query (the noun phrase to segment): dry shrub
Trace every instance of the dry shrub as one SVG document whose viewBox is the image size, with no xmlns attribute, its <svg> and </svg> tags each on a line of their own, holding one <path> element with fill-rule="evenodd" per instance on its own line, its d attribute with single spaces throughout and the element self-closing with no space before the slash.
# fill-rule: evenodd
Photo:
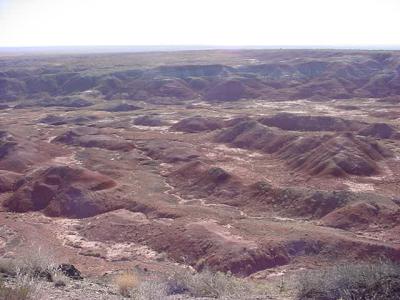
<svg viewBox="0 0 400 300">
<path fill-rule="evenodd" d="M 0 300 L 33 300 L 40 299 L 39 290 L 40 292 L 40 285 L 37 280 L 27 275 L 17 274 L 14 282 L 9 286 L 5 286 L 3 282 L 0 281 Z"/>
<path fill-rule="evenodd" d="M 125 297 L 130 297 L 133 291 L 139 286 L 140 282 L 140 281 L 137 275 L 132 272 L 124 272 L 124 273 L 117 275 L 114 280 L 115 284 L 117 287 L 120 294 Z"/>
<path fill-rule="evenodd" d="M 4 258 L 0 258 L 0 273 L 6 274 L 10 276 L 15 276 L 16 274 L 16 265 L 14 261 L 10 259 Z"/>
<path fill-rule="evenodd" d="M 32 245 L 29 247 L 27 247 L 26 252 L 22 253 L 16 260 L 16 269 L 17 273 L 29 275 L 33 277 L 40 277 L 45 278 L 50 281 L 52 280 L 52 276 L 56 271 L 58 265 L 52 251 L 51 250 L 38 245 Z"/>
<path fill-rule="evenodd" d="M 315 299 L 334 300 L 338 299 L 347 300 L 359 299 L 380 300 L 389 300 L 400 299 L 400 266 L 389 262 L 378 262 L 374 263 L 367 263 L 339 265 L 329 269 L 321 270 L 309 271 L 301 275 L 298 280 L 298 288 L 297 299 Z"/>
<path fill-rule="evenodd" d="M 148 280 L 141 282 L 137 289 L 135 290 L 133 295 L 132 296 L 133 299 L 138 300 L 164 300 L 168 296 L 167 291 L 167 286 L 165 282 L 159 280 L 159 279 L 155 278 L 155 279 Z"/>
<path fill-rule="evenodd" d="M 176 294 L 187 293 L 194 297 L 228 298 L 235 299 L 239 299 L 245 296 L 247 296 L 256 292 L 254 288 L 249 283 L 242 279 L 234 277 L 232 274 L 219 272 L 213 272 L 209 270 L 204 270 L 197 273 L 193 273 L 188 270 L 176 273 L 169 277 L 167 281 L 167 292 L 169 295 Z"/>
</svg>

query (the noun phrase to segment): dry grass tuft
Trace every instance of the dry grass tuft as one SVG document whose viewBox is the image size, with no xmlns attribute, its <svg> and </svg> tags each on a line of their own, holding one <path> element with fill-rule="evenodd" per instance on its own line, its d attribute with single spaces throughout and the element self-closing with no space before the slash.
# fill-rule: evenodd
<svg viewBox="0 0 400 300">
<path fill-rule="evenodd" d="M 137 275 L 132 272 L 124 272 L 124 273 L 117 275 L 114 280 L 115 284 L 117 287 L 120 294 L 125 297 L 130 297 L 134 289 L 138 288 L 139 284 L 140 286 L 140 281 Z"/>
<path fill-rule="evenodd" d="M 0 280 L 0 300 L 33 300 L 40 299 L 40 285 L 35 278 L 29 277 L 31 276 L 18 274 L 17 275 L 12 285 L 7 286 L 2 282 Z"/>
<path fill-rule="evenodd" d="M 40 277 L 52 281 L 52 277 L 56 270 L 58 265 L 54 256 L 52 252 L 49 250 L 37 245 L 32 245 L 29 247 L 27 247 L 27 251 L 20 256 L 15 260 L 15 264 L 16 272 L 22 274 L 28 275 L 34 277 Z"/>
</svg>

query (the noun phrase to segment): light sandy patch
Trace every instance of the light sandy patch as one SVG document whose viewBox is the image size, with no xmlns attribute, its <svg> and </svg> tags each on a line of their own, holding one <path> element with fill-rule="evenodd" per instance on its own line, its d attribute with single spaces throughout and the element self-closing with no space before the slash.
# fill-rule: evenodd
<svg viewBox="0 0 400 300">
<path fill-rule="evenodd" d="M 75 154 L 70 154 L 72 155 L 64 156 L 60 156 L 53 159 L 52 161 L 54 164 L 65 165 L 81 165 L 82 163 L 81 161 L 77 160 Z"/>
<path fill-rule="evenodd" d="M 167 131 L 169 128 L 169 126 L 152 126 L 136 125 L 132 125 L 131 128 L 134 128 L 142 130 L 159 131 Z"/>
<path fill-rule="evenodd" d="M 283 217 L 276 216 L 272 218 L 278 221 L 286 221 L 294 222 L 298 221 L 292 218 L 284 217 Z"/>
<path fill-rule="evenodd" d="M 226 146 L 226 145 L 221 144 L 219 145 L 210 145 L 210 149 L 212 149 L 226 153 L 232 154 L 245 155 L 249 157 L 261 157 L 263 156 L 261 153 L 244 149 L 231 147 Z"/>
<path fill-rule="evenodd" d="M 204 228 L 206 230 L 218 236 L 228 242 L 230 242 L 242 244 L 246 244 L 247 247 L 256 248 L 257 248 L 257 244 L 253 241 L 244 239 L 242 236 L 232 234 L 227 228 L 219 224 L 218 224 L 216 220 L 205 220 L 207 221 L 202 221 L 189 224 L 191 225 L 200 226 Z"/>
<path fill-rule="evenodd" d="M 367 183 L 356 183 L 349 181 L 345 181 L 344 184 L 348 186 L 350 191 L 355 192 L 363 192 L 374 191 L 375 189 L 373 184 Z"/>
<path fill-rule="evenodd" d="M 147 217 L 144 213 L 138 212 L 134 212 L 124 209 L 118 209 L 95 217 L 95 219 L 99 219 L 104 218 L 104 215 L 106 215 L 112 217 L 117 217 L 122 220 L 127 221 L 138 223 L 146 224 L 150 223 Z"/>
<path fill-rule="evenodd" d="M 95 256 L 100 257 L 108 261 L 119 261 L 135 259 L 139 259 L 147 261 L 160 258 L 163 254 L 158 253 L 147 246 L 134 243 L 114 243 L 95 241 L 91 241 L 80 235 L 76 230 L 76 226 L 81 226 L 79 220 L 61 219 L 57 219 L 53 221 L 55 222 L 63 228 L 57 233 L 57 238 L 61 241 L 64 246 L 72 248 L 79 249 L 79 254 L 87 256 Z M 146 216 L 140 213 L 134 213 L 123 209 L 108 213 L 110 215 L 117 215 L 124 220 L 138 222 L 148 222 Z"/>
<path fill-rule="evenodd" d="M 50 143 L 58 136 L 52 136 L 48 138 L 47 141 L 49 143 Z"/>
<path fill-rule="evenodd" d="M 167 182 L 164 182 L 165 186 L 167 189 L 167 190 L 163 192 L 166 194 L 172 196 L 176 198 L 179 204 L 184 204 L 190 201 L 183 198 L 179 195 L 174 192 L 175 188 L 172 186 Z"/>
</svg>

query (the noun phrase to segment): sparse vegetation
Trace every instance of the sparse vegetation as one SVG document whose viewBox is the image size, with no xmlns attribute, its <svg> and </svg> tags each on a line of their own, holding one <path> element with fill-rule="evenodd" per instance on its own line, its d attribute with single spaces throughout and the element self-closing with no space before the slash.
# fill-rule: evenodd
<svg viewBox="0 0 400 300">
<path fill-rule="evenodd" d="M 132 296 L 133 300 L 160 300 L 165 299 L 168 294 L 167 286 L 165 282 L 155 279 L 151 279 L 149 280 L 143 281 L 134 292 Z"/>
<path fill-rule="evenodd" d="M 30 276 L 18 274 L 15 279 L 15 283 L 11 286 L 6 286 L 0 279 L 0 300 L 31 300 L 38 299 L 38 297 L 40 286 L 36 280 Z"/>
<path fill-rule="evenodd" d="M 400 266 L 389 262 L 379 262 L 375 263 L 353 264 L 344 264 L 321 271 L 309 271 L 299 277 L 299 282 L 297 299 L 336 300 L 336 299 L 349 300 L 357 299 L 380 300 L 400 299 Z"/>
<path fill-rule="evenodd" d="M 184 294 L 188 294 L 194 297 L 199 297 L 224 298 L 226 297 L 239 299 L 245 295 L 253 295 L 257 293 L 255 287 L 245 280 L 235 277 L 231 273 L 214 272 L 206 269 L 200 272 L 192 272 L 189 270 L 176 272 L 165 279 L 165 290 L 167 295 Z"/>
<path fill-rule="evenodd" d="M 35 245 L 30 246 L 32 247 L 28 247 L 28 251 L 22 254 L 15 262 L 15 268 L 17 273 L 32 277 L 33 278 L 40 278 L 45 279 L 49 281 L 53 281 L 53 277 L 56 272 L 57 274 L 57 265 L 56 260 L 52 253 L 41 246 Z"/>
<path fill-rule="evenodd" d="M 152 276 L 151 278 L 141 279 L 135 273 L 127 272 L 121 274 L 115 277 L 115 284 L 120 294 L 125 297 L 129 297 L 136 300 L 159 300 L 164 299 L 168 296 L 185 294 L 195 298 L 200 297 L 205 297 L 219 299 L 241 299 L 252 296 L 261 296 L 263 293 L 261 289 L 243 279 L 237 278 L 230 274 L 226 274 L 221 272 L 213 272 L 209 270 L 205 270 L 200 272 L 194 272 L 181 270 L 167 277 L 157 276 Z"/>
<path fill-rule="evenodd" d="M 140 283 L 138 276 L 132 272 L 124 272 L 124 273 L 117 275 L 114 280 L 119 292 L 122 296 L 127 297 L 131 296 L 134 289 L 138 287 Z"/>
<path fill-rule="evenodd" d="M 251 290 L 250 285 L 243 280 L 235 277 L 233 275 L 220 272 L 213 272 L 209 270 L 205 270 L 201 272 L 193 274 L 189 272 L 177 273 L 168 282 L 168 286 L 179 290 L 186 289 L 191 296 L 198 297 L 206 297 L 219 298 L 227 296 L 234 297 L 239 297 L 248 294 Z"/>
<path fill-rule="evenodd" d="M 298 299 L 377 299 L 397 296 L 398 272 L 391 264 L 328 267 L 348 259 L 354 264 L 378 257 L 400 257 L 399 212 L 400 199 L 390 197 L 399 193 L 396 176 L 400 171 L 399 125 L 400 91 L 396 82 L 400 75 L 400 52 L 374 56 L 377 51 L 307 50 L 251 50 L 169 52 L 61 55 L 2 56 L 0 77 L 0 122 L 0 254 L 13 259 L 0 260 L 0 278 L 4 277 L 3 293 L 25 295 L 40 284 L 42 293 L 50 299 L 132 299 L 136 300 L 217 299 Z M 138 261 L 140 265 L 129 272 L 122 271 Z M 27 245 L 33 239 L 42 246 Z M 297 281 L 297 272 L 307 272 Z"/>
</svg>

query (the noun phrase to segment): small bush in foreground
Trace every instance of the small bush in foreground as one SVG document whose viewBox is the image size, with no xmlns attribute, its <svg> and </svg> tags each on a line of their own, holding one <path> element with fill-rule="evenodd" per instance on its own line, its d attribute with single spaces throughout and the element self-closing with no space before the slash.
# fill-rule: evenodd
<svg viewBox="0 0 400 300">
<path fill-rule="evenodd" d="M 165 300 L 168 294 L 167 291 L 167 285 L 162 281 L 156 279 L 154 280 L 148 280 L 141 282 L 141 283 L 133 292 L 133 296 L 131 297 L 135 300 Z"/>
<path fill-rule="evenodd" d="M 237 278 L 230 274 L 226 274 L 221 272 L 214 272 L 207 270 L 198 273 L 190 270 L 181 270 L 167 277 L 161 276 L 154 274 L 150 277 L 139 279 L 135 273 L 125 273 L 115 277 L 115 283 L 121 295 L 137 300 L 163 300 L 172 295 L 186 295 L 194 297 L 203 297 L 221 299 L 247 299 L 260 298 L 255 296 L 262 296 L 261 290 L 250 284 L 245 280 Z"/>
<path fill-rule="evenodd" d="M 232 297 L 240 297 L 248 294 L 253 290 L 248 283 L 241 279 L 237 278 L 230 274 L 226 274 L 221 272 L 213 272 L 208 270 L 204 270 L 197 273 L 192 273 L 189 271 L 177 273 L 168 278 L 166 282 L 167 286 L 167 291 L 169 295 L 183 293 L 187 293 L 194 297 L 209 297 L 213 298 Z"/>
<path fill-rule="evenodd" d="M 125 272 L 115 277 L 115 284 L 117 287 L 119 292 L 122 296 L 127 297 L 131 296 L 133 290 L 137 288 L 139 285 L 139 281 L 138 276 L 131 272 Z"/>
<path fill-rule="evenodd" d="M 0 273 L 2 273 L 11 276 L 15 276 L 17 271 L 16 268 L 15 262 L 10 259 L 0 258 Z"/>
<path fill-rule="evenodd" d="M 24 275 L 17 275 L 15 282 L 12 286 L 5 286 L 4 283 L 0 281 L 0 300 L 31 300 L 38 299 L 38 292 L 40 288 L 37 282 L 33 279 L 28 276 Z"/>
<path fill-rule="evenodd" d="M 341 265 L 322 271 L 310 271 L 303 274 L 299 280 L 299 284 L 297 298 L 302 299 L 331 300 L 341 299 L 344 300 L 363 299 L 374 300 L 389 300 L 400 299 L 400 266 L 392 263 L 376 262 L 378 263 L 353 264 Z"/>
<path fill-rule="evenodd" d="M 29 247 L 27 252 L 18 257 L 15 262 L 15 266 L 17 273 L 27 275 L 33 277 L 44 278 L 49 281 L 53 281 L 53 275 L 56 271 L 57 265 L 56 261 L 52 253 L 44 248 L 39 246 L 33 246 Z"/>
</svg>

